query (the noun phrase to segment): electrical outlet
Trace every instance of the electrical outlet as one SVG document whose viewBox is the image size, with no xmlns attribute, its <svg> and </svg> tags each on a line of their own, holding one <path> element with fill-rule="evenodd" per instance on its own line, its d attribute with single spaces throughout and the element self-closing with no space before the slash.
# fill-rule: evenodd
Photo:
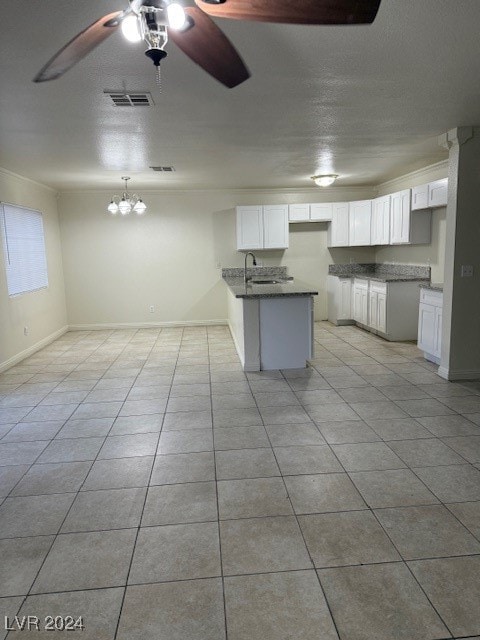
<svg viewBox="0 0 480 640">
<path fill-rule="evenodd" d="M 154 313 L 155 312 L 155 308 L 154 305 L 150 305 L 149 309 L 150 313 Z"/>
<path fill-rule="evenodd" d="M 28 326 L 24 326 L 24 336 L 28 336 L 29 334 L 29 328 Z"/>
<path fill-rule="evenodd" d="M 471 265 L 462 265 L 461 268 L 461 277 L 473 277 L 473 266 Z"/>
<path fill-rule="evenodd" d="M 215 264 L 215 268 L 217 269 L 221 269 L 222 267 L 221 263 L 218 259 Z"/>
</svg>

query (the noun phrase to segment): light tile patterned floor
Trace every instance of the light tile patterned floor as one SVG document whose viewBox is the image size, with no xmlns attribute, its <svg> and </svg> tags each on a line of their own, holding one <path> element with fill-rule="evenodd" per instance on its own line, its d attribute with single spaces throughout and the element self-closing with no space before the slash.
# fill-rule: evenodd
<svg viewBox="0 0 480 640">
<path fill-rule="evenodd" d="M 86 629 L 77 635 L 84 640 L 225 640 L 272 640 L 425 640 L 480 637 L 480 383 L 451 384 L 440 379 L 413 344 L 387 342 L 356 328 L 316 323 L 316 357 L 305 370 L 243 374 L 227 327 L 125 331 L 71 332 L 0 376 L 0 621 L 4 615 L 83 615 Z M 9 632 L 8 639 L 31 636 L 25 632 Z M 73 632 L 57 632 L 55 637 L 77 637 Z M 36 633 L 37 638 L 52 637 L 50 632 Z"/>
</svg>

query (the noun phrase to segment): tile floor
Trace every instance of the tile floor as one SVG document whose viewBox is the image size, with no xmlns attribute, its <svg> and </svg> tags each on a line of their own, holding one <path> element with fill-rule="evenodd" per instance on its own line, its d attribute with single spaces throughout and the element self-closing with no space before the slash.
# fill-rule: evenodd
<svg viewBox="0 0 480 640">
<path fill-rule="evenodd" d="M 441 380 L 413 344 L 386 342 L 357 328 L 316 324 L 316 356 L 307 370 L 243 374 L 226 327 L 125 331 L 71 332 L 0 376 L 0 621 L 4 615 L 83 616 L 86 629 L 77 635 L 85 640 L 264 640 L 427 640 L 480 637 L 480 383 L 451 384 Z M 31 637 L 24 632 L 10 631 L 8 638 Z M 72 632 L 58 632 L 55 637 L 76 637 Z M 51 632 L 36 632 L 35 638 L 51 637 Z"/>
</svg>

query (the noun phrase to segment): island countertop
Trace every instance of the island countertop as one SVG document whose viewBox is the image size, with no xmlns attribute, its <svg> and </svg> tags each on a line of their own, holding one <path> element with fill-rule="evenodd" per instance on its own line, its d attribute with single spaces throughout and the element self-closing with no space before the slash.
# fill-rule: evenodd
<svg viewBox="0 0 480 640">
<path fill-rule="evenodd" d="M 307 296 L 318 295 L 318 292 L 310 285 L 296 279 L 278 278 L 279 282 L 274 284 L 260 284 L 250 281 L 245 284 L 244 279 L 240 277 L 223 277 L 223 279 L 236 298 L 252 299 L 301 296 Z"/>
</svg>

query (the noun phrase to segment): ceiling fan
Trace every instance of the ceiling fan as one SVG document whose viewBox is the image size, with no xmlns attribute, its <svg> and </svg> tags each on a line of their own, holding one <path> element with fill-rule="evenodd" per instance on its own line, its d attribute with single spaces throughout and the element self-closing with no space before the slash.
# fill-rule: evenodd
<svg viewBox="0 0 480 640">
<path fill-rule="evenodd" d="M 33 82 L 42 82 L 56 79 L 60 77 L 120 27 L 127 38 L 133 41 L 144 40 L 148 47 L 145 53 L 157 68 L 167 55 L 164 48 L 170 38 L 188 56 L 208 73 L 230 89 L 249 79 L 250 73 L 231 42 L 209 16 L 245 20 L 297 24 L 324 25 L 370 24 L 375 19 L 381 0 L 195 0 L 195 6 L 184 7 L 175 0 L 129 0 L 129 7 L 123 11 L 107 14 L 89 26 L 76 36 L 51 58 L 35 77 Z"/>
</svg>

